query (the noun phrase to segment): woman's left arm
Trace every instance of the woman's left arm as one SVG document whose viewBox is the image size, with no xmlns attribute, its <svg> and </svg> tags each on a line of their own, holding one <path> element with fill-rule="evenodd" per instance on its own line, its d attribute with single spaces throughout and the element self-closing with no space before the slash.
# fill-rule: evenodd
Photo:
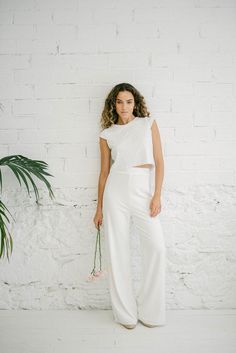
<svg viewBox="0 0 236 353">
<path fill-rule="evenodd" d="M 164 162 L 162 150 L 161 141 L 159 130 L 159 129 L 155 120 L 154 120 L 151 127 L 152 134 L 153 148 L 153 154 L 155 162 L 155 188 L 153 196 L 150 204 L 151 214 L 152 216 L 156 216 L 161 210 L 161 192 L 164 176 Z"/>
</svg>

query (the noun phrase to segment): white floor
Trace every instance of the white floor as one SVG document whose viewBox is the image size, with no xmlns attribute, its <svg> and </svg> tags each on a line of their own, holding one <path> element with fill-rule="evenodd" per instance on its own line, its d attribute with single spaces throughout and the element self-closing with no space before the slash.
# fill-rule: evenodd
<svg viewBox="0 0 236 353">
<path fill-rule="evenodd" d="M 204 353 L 236 353 L 236 310 L 167 310 L 167 325 L 153 328 L 144 327 L 139 321 L 135 329 L 129 330 L 114 322 L 111 310 L 95 310 L 87 311 L 83 310 L 73 311 L 33 311 L 28 310 L 16 311 L 0 310 L 0 353 L 76 353 L 142 353 L 193 353 L 197 352 Z"/>
</svg>

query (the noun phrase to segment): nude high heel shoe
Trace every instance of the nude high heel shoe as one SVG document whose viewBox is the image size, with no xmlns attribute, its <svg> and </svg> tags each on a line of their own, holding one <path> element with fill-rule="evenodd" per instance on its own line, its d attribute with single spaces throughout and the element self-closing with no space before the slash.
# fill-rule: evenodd
<svg viewBox="0 0 236 353">
<path fill-rule="evenodd" d="M 139 319 L 139 320 L 144 326 L 151 327 L 149 328 L 160 326 L 158 325 L 154 325 L 146 323 Z"/>
<path fill-rule="evenodd" d="M 136 324 L 122 324 L 121 322 L 121 325 L 128 329 L 132 329 L 136 327 Z"/>
</svg>

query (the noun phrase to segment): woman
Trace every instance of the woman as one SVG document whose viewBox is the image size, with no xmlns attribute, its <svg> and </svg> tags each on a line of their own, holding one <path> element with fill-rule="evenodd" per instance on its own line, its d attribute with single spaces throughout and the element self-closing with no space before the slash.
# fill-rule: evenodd
<svg viewBox="0 0 236 353">
<path fill-rule="evenodd" d="M 112 308 L 115 321 L 127 328 L 134 328 L 138 320 L 147 327 L 153 327 L 165 324 L 165 259 L 166 251 L 162 229 L 158 215 L 161 210 L 161 190 L 164 172 L 164 165 L 159 131 L 155 119 L 149 116 L 143 96 L 131 85 L 127 83 L 122 83 L 115 86 L 108 95 L 102 115 L 101 124 L 103 129 L 100 134 L 101 168 L 99 179 L 97 209 L 93 220 L 97 229 L 102 224 L 104 216 L 104 229 L 106 248 L 109 262 L 108 266 L 109 284 Z M 135 228 L 140 237 L 143 268 L 141 287 L 136 299 L 135 299 L 130 266 L 129 230 L 131 217 Z M 155 170 L 155 186 L 153 189 L 151 181 L 152 170 Z"/>
</svg>

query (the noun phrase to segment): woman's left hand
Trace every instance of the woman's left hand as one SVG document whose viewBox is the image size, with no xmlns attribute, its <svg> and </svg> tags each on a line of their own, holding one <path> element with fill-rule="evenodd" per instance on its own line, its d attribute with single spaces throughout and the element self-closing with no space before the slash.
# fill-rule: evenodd
<svg viewBox="0 0 236 353">
<path fill-rule="evenodd" d="M 151 200 L 150 205 L 150 215 L 153 217 L 160 213 L 161 211 L 161 201 L 160 196 L 156 195 L 154 195 Z"/>
</svg>

